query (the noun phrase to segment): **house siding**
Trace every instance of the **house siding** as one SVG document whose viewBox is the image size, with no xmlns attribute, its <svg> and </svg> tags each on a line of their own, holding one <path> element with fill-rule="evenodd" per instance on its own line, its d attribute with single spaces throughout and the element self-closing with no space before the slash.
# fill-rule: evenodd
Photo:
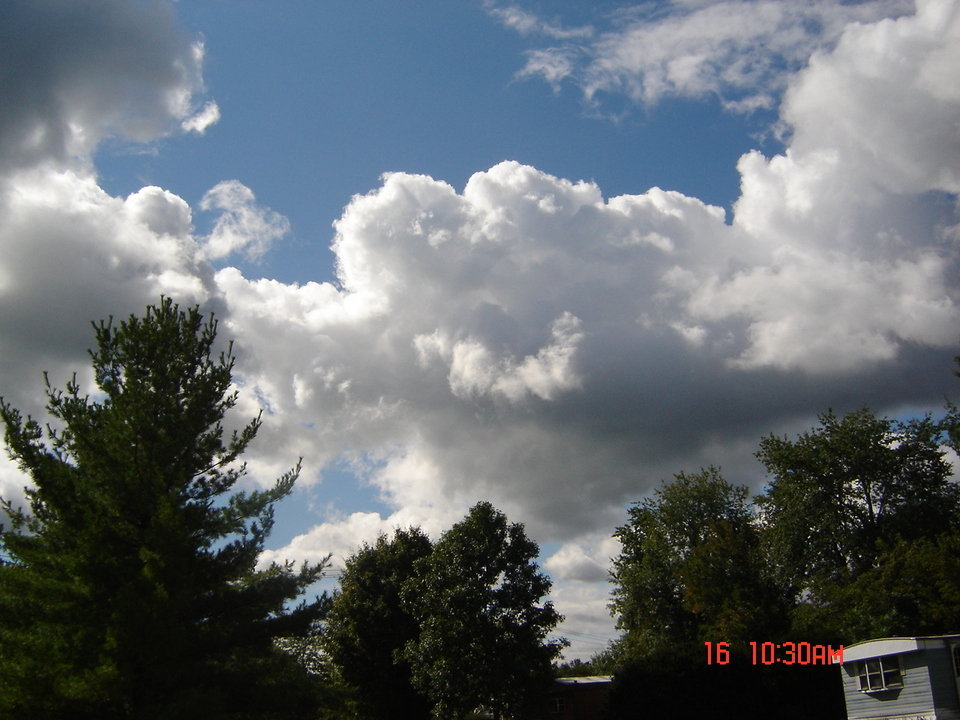
<svg viewBox="0 0 960 720">
<path fill-rule="evenodd" d="M 599 720 L 603 715 L 606 701 L 612 686 L 610 676 L 591 676 L 587 677 L 556 679 L 547 699 L 549 706 L 545 716 L 550 720 Z M 555 703 L 560 700 L 560 709 Z"/>
<path fill-rule="evenodd" d="M 920 716 L 932 713 L 935 706 L 924 657 L 928 652 L 920 650 L 899 655 L 902 673 L 903 687 L 899 689 L 873 693 L 865 693 L 858 690 L 857 672 L 858 662 L 845 663 L 843 667 L 844 688 L 846 699 L 848 720 L 865 720 L 869 718 L 881 718 L 903 716 Z"/>
<path fill-rule="evenodd" d="M 958 698 L 957 685 L 954 675 L 953 666 L 949 647 L 945 647 L 927 651 L 930 683 L 935 707 L 940 708 L 960 708 L 960 698 Z"/>
<path fill-rule="evenodd" d="M 960 636 L 940 636 L 921 638 L 895 638 L 861 643 L 850 648 L 858 654 L 843 664 L 841 673 L 847 710 L 848 720 L 914 719 L 935 720 L 960 720 L 960 703 L 951 655 L 950 643 L 960 640 Z M 860 659 L 879 656 L 899 658 L 903 688 L 871 693 L 860 692 L 858 688 L 858 668 Z M 907 649 L 911 644 L 908 640 L 913 641 L 914 650 Z"/>
</svg>

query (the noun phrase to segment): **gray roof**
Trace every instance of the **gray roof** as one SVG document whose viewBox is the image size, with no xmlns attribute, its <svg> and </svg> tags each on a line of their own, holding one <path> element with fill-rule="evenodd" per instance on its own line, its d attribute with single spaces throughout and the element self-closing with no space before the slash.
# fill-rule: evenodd
<svg viewBox="0 0 960 720">
<path fill-rule="evenodd" d="M 613 676 L 606 675 L 608 676 L 592 676 L 570 677 L 556 678 L 555 682 L 565 685 L 592 684 L 605 683 L 612 682 Z"/>
</svg>

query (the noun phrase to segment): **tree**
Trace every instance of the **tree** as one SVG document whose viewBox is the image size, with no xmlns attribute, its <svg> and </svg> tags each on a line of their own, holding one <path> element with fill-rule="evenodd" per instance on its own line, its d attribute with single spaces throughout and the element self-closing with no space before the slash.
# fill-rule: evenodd
<svg viewBox="0 0 960 720">
<path fill-rule="evenodd" d="M 528 539 L 521 524 L 507 522 L 506 516 L 487 502 L 478 503 L 436 543 L 431 554 L 415 563 L 415 574 L 402 590 L 403 605 L 420 624 L 419 638 L 408 643 L 403 654 L 412 667 L 414 684 L 434 701 L 433 716 L 447 720 L 461 719 L 482 707 L 497 717 L 526 717 L 532 714 L 552 676 L 551 661 L 559 654 L 564 641 L 546 641 L 546 635 L 562 620 L 550 602 L 539 604 L 552 585 L 547 577 L 538 571 L 535 561 L 539 551 L 537 545 Z"/>
<path fill-rule="evenodd" d="M 626 633 L 617 650 L 624 660 L 680 653 L 700 659 L 704 641 L 723 641 L 739 647 L 760 636 L 771 638 L 780 631 L 786 611 L 764 563 L 749 506 L 747 487 L 730 485 L 713 466 L 694 474 L 678 473 L 672 483 L 665 484 L 652 496 L 630 508 L 628 523 L 614 532 L 622 545 L 622 552 L 614 561 L 611 609 L 618 617 L 618 627 Z"/>
<path fill-rule="evenodd" d="M 876 542 L 876 557 L 872 565 L 847 584 L 825 588 L 825 601 L 812 613 L 820 623 L 825 615 L 841 637 L 855 639 L 901 635 L 908 636 L 942 634 L 960 631 L 960 522 L 948 512 L 957 508 L 951 492 L 957 485 L 950 479 L 945 499 L 942 492 L 934 494 L 932 502 L 946 500 L 944 507 L 936 508 L 935 523 L 925 527 L 913 528 L 910 534 L 898 533 L 895 538 L 883 537 Z M 960 451 L 960 412 L 954 403 L 948 401 L 946 415 L 935 425 L 936 441 L 941 441 L 955 452 Z"/>
<path fill-rule="evenodd" d="M 787 640 L 789 608 L 765 558 L 745 486 L 730 485 L 714 466 L 692 474 L 679 473 L 650 497 L 630 508 L 628 523 L 615 531 L 623 550 L 614 561 L 612 610 L 619 616 L 618 626 L 625 634 L 594 660 L 594 665 L 614 671 L 615 679 L 608 702 L 609 717 L 660 716 L 695 718 L 710 716 L 766 716 L 780 718 L 803 717 L 813 709 L 818 717 L 843 718 L 843 698 L 833 668 L 761 670 L 751 666 L 749 642 Z M 706 642 L 712 649 L 712 663 L 707 660 Z M 716 650 L 723 642 L 723 656 Z"/>
<path fill-rule="evenodd" d="M 901 540 L 912 541 L 957 529 L 960 506 L 960 487 L 950 481 L 951 469 L 941 446 L 949 429 L 948 420 L 935 421 L 929 417 L 903 422 L 878 417 L 864 408 L 840 418 L 831 412 L 819 416 L 820 426 L 794 440 L 772 436 L 763 438 L 757 455 L 773 478 L 758 500 L 770 553 L 794 599 L 805 596 L 801 615 L 834 604 L 836 592 L 881 565 L 883 551 Z M 815 611 L 818 625 L 827 616 Z"/>
<path fill-rule="evenodd" d="M 432 545 L 428 537 L 417 528 L 406 530 L 396 529 L 392 541 L 382 534 L 372 546 L 367 544 L 346 560 L 339 591 L 334 595 L 331 609 L 325 619 L 325 627 L 322 637 L 323 646 L 344 681 L 358 690 L 358 700 L 361 716 L 373 720 L 380 718 L 416 719 L 429 717 L 431 702 L 412 685 L 411 668 L 401 652 L 407 643 L 417 641 L 421 626 L 401 605 L 401 588 L 414 574 L 415 562 L 430 555 Z"/>
<path fill-rule="evenodd" d="M 849 584 L 832 588 L 827 593 L 827 603 L 817 609 L 814 620 L 835 629 L 836 634 L 847 641 L 879 637 L 947 634 L 960 631 L 960 532 L 952 531 L 933 537 L 911 540 L 899 539 L 892 546 L 882 542 L 876 566 L 866 571 Z"/>
<path fill-rule="evenodd" d="M 75 378 L 59 391 L 47 383 L 47 409 L 56 426 L 42 425 L 0 400 L 8 452 L 34 483 L 27 491 L 30 512 L 4 504 L 11 526 L 0 531 L 0 716 L 41 718 L 285 717 L 284 710 L 301 712 L 309 702 L 309 682 L 288 657 L 274 648 L 273 637 L 305 635 L 320 617 L 322 600 L 288 609 L 284 606 L 322 575 L 323 565 L 255 567 L 273 522 L 272 504 L 291 492 L 300 464 L 266 490 L 230 493 L 245 471 L 236 461 L 258 432 L 260 417 L 224 438 L 223 419 L 238 397 L 229 391 L 234 360 L 232 350 L 212 356 L 217 326 L 212 316 L 206 323 L 197 308 L 184 312 L 167 297 L 158 304 L 114 327 L 112 319 L 94 325 L 97 349 L 90 352 L 98 393 L 92 398 L 82 395 Z"/>
<path fill-rule="evenodd" d="M 591 661 L 584 661 L 578 658 L 560 663 L 554 663 L 553 668 L 555 677 L 559 678 L 570 677 L 579 677 L 595 675 L 599 674 Z"/>
</svg>

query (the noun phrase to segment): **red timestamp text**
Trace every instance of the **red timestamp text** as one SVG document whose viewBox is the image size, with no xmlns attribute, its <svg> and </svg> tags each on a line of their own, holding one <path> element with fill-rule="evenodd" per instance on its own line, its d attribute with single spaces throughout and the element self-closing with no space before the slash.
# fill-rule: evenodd
<svg viewBox="0 0 960 720">
<path fill-rule="evenodd" d="M 828 665 L 843 662 L 843 645 L 836 648 L 829 645 L 815 644 L 807 642 L 789 642 L 779 643 L 750 641 L 750 645 L 752 665 L 776 665 Z M 731 662 L 730 642 L 705 642 L 707 664 L 727 665 Z"/>
</svg>

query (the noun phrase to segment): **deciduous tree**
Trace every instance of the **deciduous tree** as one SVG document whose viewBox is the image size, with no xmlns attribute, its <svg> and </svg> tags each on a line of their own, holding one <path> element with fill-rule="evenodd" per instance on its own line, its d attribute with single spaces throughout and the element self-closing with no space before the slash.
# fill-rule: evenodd
<svg viewBox="0 0 960 720">
<path fill-rule="evenodd" d="M 809 614 L 815 623 L 835 629 L 835 634 L 847 642 L 879 637 L 933 635 L 960 631 L 960 532 L 952 531 L 933 537 L 908 540 L 902 538 L 891 544 L 881 543 L 876 564 L 848 584 L 827 589 L 824 603 Z"/>
<path fill-rule="evenodd" d="M 416 573 L 403 589 L 403 604 L 420 624 L 418 640 L 408 643 L 404 655 L 412 666 L 414 683 L 434 701 L 433 716 L 447 720 L 458 720 L 483 707 L 496 717 L 527 717 L 534 712 L 552 675 L 551 664 L 562 648 L 563 641 L 547 641 L 547 635 L 561 619 L 551 603 L 541 601 L 552 585 L 535 563 L 539 547 L 527 538 L 522 525 L 508 522 L 506 516 L 487 502 L 481 502 L 438 540 L 431 554 L 416 563 Z"/>
<path fill-rule="evenodd" d="M 772 477 L 768 486 L 758 499 L 771 555 L 795 597 L 803 593 L 813 604 L 836 588 L 848 585 L 862 574 L 878 566 L 883 542 L 889 547 L 901 539 L 910 541 L 956 529 L 960 513 L 960 487 L 950 481 L 951 469 L 942 452 L 948 429 L 944 422 L 926 418 L 904 422 L 878 417 L 865 408 L 838 418 L 832 411 L 819 416 L 820 426 L 794 439 L 772 436 L 763 437 L 757 455 Z"/>
<path fill-rule="evenodd" d="M 624 659 L 680 652 L 699 654 L 703 641 L 724 641 L 740 646 L 760 635 L 771 638 L 782 623 L 786 612 L 761 556 L 757 532 L 752 523 L 747 487 L 729 484 L 714 466 L 694 474 L 678 473 L 673 482 L 663 485 L 653 496 L 631 507 L 627 524 L 615 531 L 623 549 L 614 562 L 611 610 L 618 616 L 618 627 L 626 633 L 618 648 Z"/>
<path fill-rule="evenodd" d="M 346 561 L 338 592 L 334 595 L 331 610 L 325 618 L 322 640 L 324 648 L 343 680 L 357 690 L 357 699 L 361 716 L 368 719 L 393 718 L 415 720 L 429 717 L 432 702 L 413 686 L 410 667 L 402 652 L 407 643 L 416 641 L 420 632 L 419 622 L 401 605 L 400 593 L 403 584 L 413 578 L 415 562 L 429 555 L 433 546 L 429 539 L 420 529 L 396 530 L 392 539 L 382 534 L 373 545 L 366 544 Z"/>
<path fill-rule="evenodd" d="M 807 673 L 751 668 L 750 641 L 788 641 L 789 607 L 766 560 L 745 486 L 732 486 L 714 466 L 691 474 L 680 473 L 645 500 L 630 509 L 628 523 L 615 532 L 624 547 L 614 563 L 612 610 L 619 615 L 618 625 L 624 634 L 597 662 L 615 670 L 615 682 L 607 705 L 610 717 L 632 717 L 644 714 L 682 718 L 732 715 L 792 718 L 811 708 L 822 718 L 843 718 L 843 700 L 831 668 L 801 668 Z M 797 687 L 810 691 L 815 700 L 797 694 Z M 712 648 L 711 664 L 706 657 L 706 641 Z M 723 658 L 716 650 L 723 642 Z"/>
</svg>

